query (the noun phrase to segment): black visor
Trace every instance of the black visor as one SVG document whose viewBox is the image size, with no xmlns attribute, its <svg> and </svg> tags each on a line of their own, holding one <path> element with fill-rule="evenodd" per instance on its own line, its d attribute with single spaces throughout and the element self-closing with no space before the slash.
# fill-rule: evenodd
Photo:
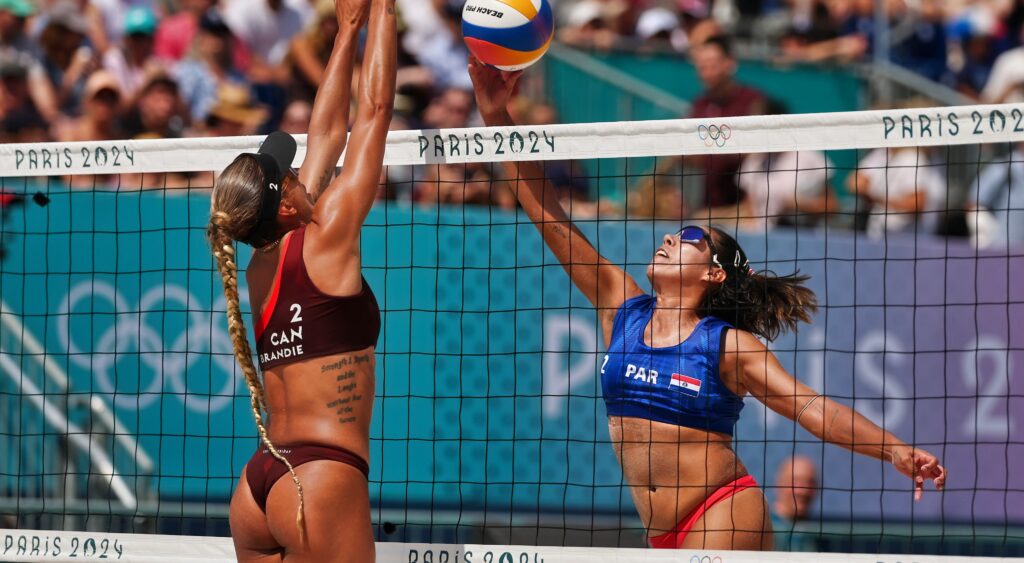
<svg viewBox="0 0 1024 563">
<path fill-rule="evenodd" d="M 273 241 L 276 229 L 276 217 L 282 195 L 282 186 L 286 173 L 290 169 L 297 150 L 296 142 L 289 134 L 278 131 L 269 135 L 256 153 L 244 153 L 237 158 L 251 157 L 256 160 L 262 172 L 263 182 L 261 189 L 261 208 L 259 220 L 241 241 L 251 245 Z"/>
</svg>

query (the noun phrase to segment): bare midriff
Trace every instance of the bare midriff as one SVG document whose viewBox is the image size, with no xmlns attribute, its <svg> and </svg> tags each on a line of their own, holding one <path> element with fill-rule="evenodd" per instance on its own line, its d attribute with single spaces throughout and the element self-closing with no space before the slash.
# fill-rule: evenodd
<svg viewBox="0 0 1024 563">
<path fill-rule="evenodd" d="M 374 347 L 365 349 L 309 359 L 271 369 L 264 373 L 264 384 L 269 415 L 268 435 L 274 444 L 312 443 L 343 448 L 361 456 L 369 462 L 369 447 L 368 438 L 374 400 L 376 359 Z"/>
<path fill-rule="evenodd" d="M 714 491 L 740 477 L 747 475 L 747 471 L 733 450 L 731 436 L 637 418 L 609 417 L 609 429 L 612 443 L 642 522 L 652 536 L 670 531 Z"/>
</svg>

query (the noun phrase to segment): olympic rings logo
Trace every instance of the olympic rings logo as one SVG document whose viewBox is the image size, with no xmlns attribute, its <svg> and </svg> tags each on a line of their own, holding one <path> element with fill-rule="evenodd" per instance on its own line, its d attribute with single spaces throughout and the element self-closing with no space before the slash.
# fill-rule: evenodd
<svg viewBox="0 0 1024 563">
<path fill-rule="evenodd" d="M 214 304 L 210 314 L 197 298 L 181 286 L 169 284 L 152 287 L 141 296 L 135 310 L 114 286 L 104 281 L 88 280 L 74 285 L 68 292 L 58 312 L 57 333 L 62 348 L 67 351 L 69 363 L 93 374 L 93 381 L 101 394 L 109 395 L 115 407 L 140 411 L 151 406 L 163 395 L 165 383 L 169 383 L 171 392 L 188 410 L 207 415 L 230 406 L 241 377 L 236 370 L 233 348 L 226 330 L 219 326 L 214 330 L 211 315 L 219 313 L 223 323 L 226 300 L 222 295 Z M 209 392 L 190 392 L 187 383 L 189 370 L 201 356 L 210 353 L 212 362 L 226 375 L 218 385 L 211 381 Z M 185 329 L 166 342 L 167 335 L 161 327 L 162 320 L 153 321 L 152 316 L 186 315 Z M 118 377 L 124 377 L 124 371 L 136 371 L 139 388 L 136 393 L 118 389 Z M 72 333 L 72 319 L 86 315 L 90 317 L 90 330 Z M 113 321 L 98 333 L 93 328 L 96 318 L 109 318 Z M 137 357 L 137 366 L 125 366 L 119 375 L 118 365 L 125 357 Z M 82 345 L 83 332 L 94 337 L 93 342 Z M 81 304 L 87 304 L 91 310 L 76 313 Z M 240 299 L 244 304 L 249 300 L 245 292 L 240 292 Z M 98 310 L 103 304 L 113 308 L 111 312 Z"/>
<path fill-rule="evenodd" d="M 722 558 L 716 555 L 712 557 L 707 555 L 701 556 L 693 555 L 690 560 L 690 563 L 722 563 Z"/>
<path fill-rule="evenodd" d="M 725 145 L 732 135 L 732 130 L 730 126 L 726 124 L 720 125 L 699 125 L 697 132 L 698 136 L 704 143 L 706 147 L 716 146 L 720 148 L 725 146 Z"/>
</svg>

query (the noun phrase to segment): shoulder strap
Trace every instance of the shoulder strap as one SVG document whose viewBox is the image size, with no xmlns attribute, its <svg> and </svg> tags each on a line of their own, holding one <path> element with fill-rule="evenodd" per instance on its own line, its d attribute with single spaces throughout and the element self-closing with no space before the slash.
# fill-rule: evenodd
<svg viewBox="0 0 1024 563">
<path fill-rule="evenodd" d="M 281 243 L 282 247 L 277 270 L 272 285 L 270 295 L 263 310 L 261 311 L 259 321 L 254 330 L 256 339 L 259 340 L 268 325 L 274 313 L 280 292 L 283 278 L 289 274 L 289 263 L 293 252 L 292 247 L 297 246 L 299 250 L 299 258 L 301 262 L 301 237 L 302 233 L 297 230 L 285 235 Z M 293 240 L 297 234 L 300 237 L 297 245 L 292 245 Z"/>
<path fill-rule="evenodd" d="M 704 346 L 704 352 L 711 358 L 717 373 L 717 367 L 721 354 L 723 341 L 722 337 L 726 330 L 732 328 L 731 324 L 723 320 L 713 316 L 709 316 L 704 319 L 702 329 L 701 341 Z"/>
<path fill-rule="evenodd" d="M 648 294 L 642 294 L 626 300 L 619 308 L 614 318 L 612 332 L 612 339 L 621 334 L 627 327 L 627 323 L 636 323 L 640 315 L 636 314 L 641 311 L 649 308 L 655 297 Z"/>
</svg>

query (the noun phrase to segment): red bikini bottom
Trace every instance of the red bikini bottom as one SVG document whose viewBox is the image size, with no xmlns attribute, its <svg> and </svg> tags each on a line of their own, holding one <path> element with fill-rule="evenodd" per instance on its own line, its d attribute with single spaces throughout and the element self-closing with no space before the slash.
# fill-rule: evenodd
<svg viewBox="0 0 1024 563">
<path fill-rule="evenodd" d="M 649 545 L 653 548 L 664 549 L 679 549 L 688 533 L 693 526 L 706 512 L 710 508 L 716 504 L 727 499 L 748 488 L 757 487 L 757 483 L 752 476 L 748 475 L 739 478 L 715 490 L 702 504 L 698 506 L 679 522 L 674 529 L 666 533 L 648 538 Z"/>
</svg>

